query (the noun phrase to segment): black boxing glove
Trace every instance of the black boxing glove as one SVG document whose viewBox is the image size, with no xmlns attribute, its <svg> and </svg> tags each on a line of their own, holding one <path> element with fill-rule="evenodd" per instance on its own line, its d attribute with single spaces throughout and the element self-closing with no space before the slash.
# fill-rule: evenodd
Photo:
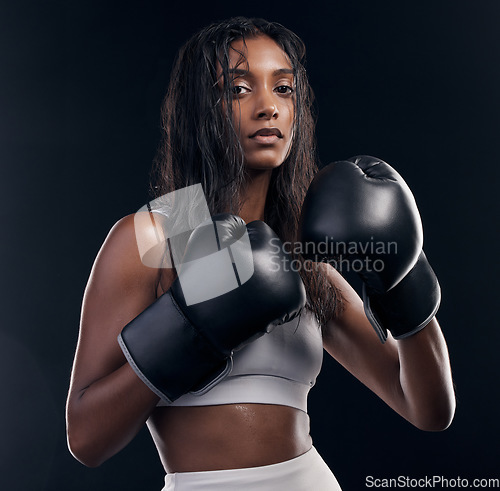
<svg viewBox="0 0 500 491">
<path fill-rule="evenodd" d="M 385 343 L 388 329 L 396 340 L 405 338 L 424 328 L 438 310 L 441 297 L 439 283 L 422 250 L 423 234 L 420 217 L 413 195 L 402 177 L 387 163 L 370 156 L 359 156 L 343 161 L 335 162 L 322 169 L 313 179 L 304 202 L 299 230 L 300 239 L 304 246 L 305 257 L 317 261 L 325 260 L 335 262 L 346 260 L 363 280 L 363 299 L 365 312 L 381 341 Z"/>
<path fill-rule="evenodd" d="M 189 391 L 200 394 L 208 390 L 230 372 L 232 365 L 232 352 L 244 344 L 299 315 L 306 302 L 305 290 L 299 274 L 290 267 L 290 257 L 278 245 L 279 239 L 270 227 L 258 220 L 246 225 L 242 219 L 234 215 L 224 214 L 214 217 L 194 230 L 187 244 L 182 264 L 178 269 L 178 276 L 168 291 L 124 328 L 118 337 L 119 344 L 133 369 L 152 391 L 165 401 L 171 402 Z M 276 260 L 284 266 L 277 270 Z"/>
</svg>

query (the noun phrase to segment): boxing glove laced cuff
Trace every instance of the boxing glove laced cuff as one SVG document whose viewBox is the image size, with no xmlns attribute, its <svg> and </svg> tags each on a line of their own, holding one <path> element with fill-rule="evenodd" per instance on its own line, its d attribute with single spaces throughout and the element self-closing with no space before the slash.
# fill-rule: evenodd
<svg viewBox="0 0 500 491">
<path fill-rule="evenodd" d="M 410 271 L 395 287 L 384 293 L 370 292 L 364 283 L 362 293 L 365 313 L 382 343 L 386 342 L 388 329 L 396 340 L 403 339 L 416 333 L 426 326 L 439 309 L 441 297 L 441 291 L 437 278 L 422 251 L 415 265 Z"/>
<path fill-rule="evenodd" d="M 232 359 L 214 348 L 208 340 L 186 318 L 178 307 L 170 291 L 168 291 L 124 328 L 118 337 L 119 344 L 127 360 L 137 375 L 154 393 L 167 402 L 172 402 L 183 394 L 192 390 L 199 394 L 204 393 L 229 374 L 232 367 Z"/>
</svg>

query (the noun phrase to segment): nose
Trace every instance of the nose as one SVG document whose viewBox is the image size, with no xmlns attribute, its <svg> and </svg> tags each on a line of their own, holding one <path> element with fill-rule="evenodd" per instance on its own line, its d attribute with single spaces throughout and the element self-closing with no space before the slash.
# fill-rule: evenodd
<svg viewBox="0 0 500 491">
<path fill-rule="evenodd" d="M 256 102 L 255 113 L 257 119 L 263 119 L 268 120 L 277 118 L 279 114 L 278 107 L 274 98 L 272 94 L 268 94 L 265 90 L 261 95 Z"/>
</svg>

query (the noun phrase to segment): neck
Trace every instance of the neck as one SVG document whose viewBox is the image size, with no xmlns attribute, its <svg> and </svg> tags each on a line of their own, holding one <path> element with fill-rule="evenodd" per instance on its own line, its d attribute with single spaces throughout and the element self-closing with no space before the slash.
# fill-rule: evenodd
<svg viewBox="0 0 500 491">
<path fill-rule="evenodd" d="M 273 170 L 267 169 L 262 171 L 254 170 L 248 170 L 241 194 L 241 202 L 240 215 L 243 220 L 248 223 L 254 220 L 263 220 L 265 208 L 266 199 L 271 177 L 272 171 Z"/>
</svg>

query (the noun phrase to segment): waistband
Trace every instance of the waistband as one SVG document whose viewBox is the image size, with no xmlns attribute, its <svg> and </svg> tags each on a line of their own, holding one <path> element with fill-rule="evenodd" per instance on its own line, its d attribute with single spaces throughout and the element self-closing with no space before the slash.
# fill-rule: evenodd
<svg viewBox="0 0 500 491">
<path fill-rule="evenodd" d="M 285 489 L 291 491 L 337 491 L 342 491 L 334 475 L 313 446 L 309 451 L 297 457 L 287 461 L 271 465 L 238 469 L 196 472 L 188 472 L 167 474 L 165 478 L 165 486 L 161 491 L 220 491 L 224 490 L 251 491 L 275 491 L 279 489 Z"/>
</svg>

